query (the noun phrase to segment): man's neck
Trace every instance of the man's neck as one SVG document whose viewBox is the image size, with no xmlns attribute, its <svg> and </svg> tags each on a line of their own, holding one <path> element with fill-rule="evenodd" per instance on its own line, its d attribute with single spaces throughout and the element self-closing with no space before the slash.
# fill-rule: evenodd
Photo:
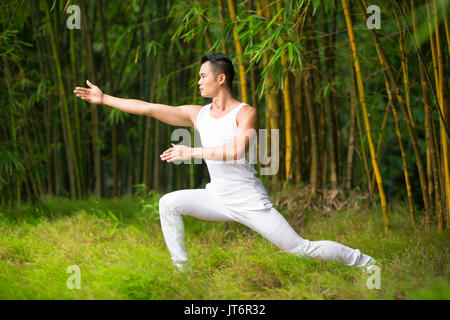
<svg viewBox="0 0 450 320">
<path fill-rule="evenodd" d="M 240 101 L 238 101 L 232 97 L 231 93 L 227 91 L 221 91 L 218 96 L 212 98 L 212 107 L 215 111 L 219 113 L 224 112 L 230 108 L 232 108 L 236 106 L 239 102 Z"/>
</svg>

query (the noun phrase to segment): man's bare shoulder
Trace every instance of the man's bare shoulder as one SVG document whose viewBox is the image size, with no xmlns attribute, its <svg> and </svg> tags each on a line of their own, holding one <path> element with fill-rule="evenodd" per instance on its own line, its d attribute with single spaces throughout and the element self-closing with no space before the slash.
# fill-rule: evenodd
<svg viewBox="0 0 450 320">
<path fill-rule="evenodd" d="M 182 106 L 178 106 L 183 109 L 183 111 L 189 114 L 190 116 L 195 117 L 198 113 L 203 107 L 202 105 L 180 105 Z"/>
<path fill-rule="evenodd" d="M 258 120 L 258 113 L 257 108 L 254 107 L 249 105 L 244 105 L 239 111 L 237 115 L 237 119 L 236 120 L 239 127 L 239 124 L 248 123 L 248 122 L 256 124 Z"/>
<path fill-rule="evenodd" d="M 195 119 L 196 119 L 199 112 L 203 107 L 202 105 L 182 105 L 178 107 L 181 108 L 185 114 L 190 120 L 193 127 L 195 124 Z"/>
<path fill-rule="evenodd" d="M 239 111 L 237 115 L 238 118 L 244 118 L 257 116 L 258 114 L 257 108 L 254 107 L 250 105 L 244 105 Z"/>
<path fill-rule="evenodd" d="M 243 109 L 245 113 L 257 113 L 257 108 L 256 108 L 252 106 L 247 104 L 248 105 L 244 105 L 241 109 L 242 111 Z"/>
</svg>

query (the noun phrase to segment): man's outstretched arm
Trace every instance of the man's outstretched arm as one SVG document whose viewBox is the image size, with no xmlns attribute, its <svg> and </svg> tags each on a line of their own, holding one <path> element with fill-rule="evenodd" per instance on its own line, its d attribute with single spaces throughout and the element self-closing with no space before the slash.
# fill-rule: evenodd
<svg viewBox="0 0 450 320">
<path fill-rule="evenodd" d="M 175 107 L 162 104 L 149 103 L 147 102 L 135 99 L 127 99 L 115 97 L 102 92 L 99 87 L 91 83 L 87 80 L 86 82 L 89 88 L 76 87 L 74 91 L 78 97 L 93 104 L 103 104 L 125 112 L 140 115 L 144 115 L 149 116 L 173 126 L 194 126 L 194 117 L 201 106 L 196 106 L 186 105 Z"/>
</svg>

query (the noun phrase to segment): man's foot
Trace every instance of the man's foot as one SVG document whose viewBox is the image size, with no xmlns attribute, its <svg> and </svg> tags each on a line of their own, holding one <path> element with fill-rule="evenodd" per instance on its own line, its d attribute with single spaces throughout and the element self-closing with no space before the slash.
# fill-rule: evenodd
<svg viewBox="0 0 450 320">
<path fill-rule="evenodd" d="M 190 267 L 188 262 L 187 261 L 185 262 L 178 262 L 173 264 L 175 268 L 175 272 L 178 273 L 186 273 L 191 271 Z"/>
</svg>

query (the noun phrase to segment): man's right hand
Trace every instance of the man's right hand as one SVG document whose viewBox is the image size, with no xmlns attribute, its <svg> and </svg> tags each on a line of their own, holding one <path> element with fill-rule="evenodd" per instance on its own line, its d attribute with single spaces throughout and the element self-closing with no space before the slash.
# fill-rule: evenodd
<svg viewBox="0 0 450 320">
<path fill-rule="evenodd" d="M 197 114 L 202 107 L 201 105 L 184 105 L 176 107 L 155 103 L 150 103 L 135 99 L 126 99 L 112 96 L 104 93 L 95 85 L 86 80 L 86 82 L 89 88 L 76 87 L 74 91 L 76 96 L 93 104 L 102 104 L 132 114 L 149 116 L 172 126 L 189 126 L 194 127 Z"/>
<path fill-rule="evenodd" d="M 88 88 L 76 87 L 74 91 L 75 94 L 76 92 L 76 96 L 93 104 L 102 104 L 103 102 L 103 92 L 95 85 L 86 80 L 87 85 L 91 88 L 90 89 Z"/>
</svg>

